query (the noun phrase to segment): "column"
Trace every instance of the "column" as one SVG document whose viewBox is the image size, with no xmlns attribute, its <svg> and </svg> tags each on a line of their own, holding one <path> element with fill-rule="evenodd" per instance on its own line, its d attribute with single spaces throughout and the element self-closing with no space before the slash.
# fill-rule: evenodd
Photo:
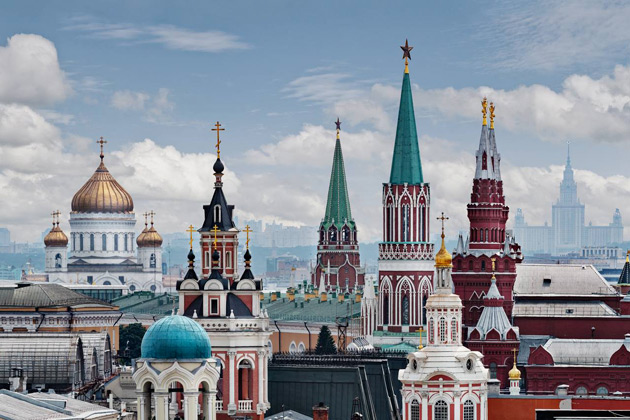
<svg viewBox="0 0 630 420">
<path fill-rule="evenodd" d="M 268 370 L 268 365 L 270 353 L 269 349 L 265 351 L 264 370 L 264 376 L 265 384 L 263 388 L 264 390 L 264 400 L 262 401 L 267 407 L 268 399 L 268 388 L 269 382 L 268 384 L 269 379 Z"/>
<path fill-rule="evenodd" d="M 216 390 L 213 390 L 209 392 L 204 392 L 203 407 L 204 413 L 203 411 L 203 416 L 205 420 L 216 420 Z"/>
<path fill-rule="evenodd" d="M 228 350 L 229 362 L 229 400 L 228 411 L 236 413 L 235 393 L 236 395 L 235 378 L 236 373 L 235 370 L 235 361 L 236 351 L 232 350 Z"/>
<path fill-rule="evenodd" d="M 485 390 L 481 390 L 479 394 L 480 400 L 480 415 L 479 420 L 486 420 L 488 419 L 487 406 L 487 393 Z"/>
<path fill-rule="evenodd" d="M 454 420 L 460 420 L 461 416 L 461 391 L 457 390 L 453 392 L 454 396 L 454 402 L 453 406 L 454 414 Z"/>
<path fill-rule="evenodd" d="M 187 391 L 184 394 L 184 420 L 195 420 L 198 418 L 197 411 L 199 392 L 191 391 L 193 392 Z"/>
<path fill-rule="evenodd" d="M 155 392 L 155 420 L 169 420 L 168 411 L 168 391 L 163 391 L 161 392 Z"/>
<path fill-rule="evenodd" d="M 429 407 L 428 401 L 429 393 L 426 391 L 422 391 L 421 394 L 422 401 L 421 414 L 421 419 L 424 420 L 428 420 L 429 418 L 429 413 L 428 415 Z"/>
<path fill-rule="evenodd" d="M 150 393 L 146 392 L 137 392 L 137 402 L 138 420 L 149 420 L 151 417 L 151 397 Z"/>
<path fill-rule="evenodd" d="M 257 405 L 257 411 L 262 412 L 263 410 L 263 406 L 265 401 L 264 392 L 264 381 L 266 352 L 263 350 L 259 350 L 257 354 L 258 354 L 258 364 L 257 368 L 258 376 L 258 391 L 257 400 L 258 398 Z"/>
</svg>

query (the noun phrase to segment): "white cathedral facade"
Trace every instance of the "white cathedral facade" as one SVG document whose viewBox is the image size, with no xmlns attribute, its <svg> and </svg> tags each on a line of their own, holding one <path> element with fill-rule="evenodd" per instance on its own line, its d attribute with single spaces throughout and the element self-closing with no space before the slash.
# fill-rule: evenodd
<svg viewBox="0 0 630 420">
<path fill-rule="evenodd" d="M 59 227 L 59 211 L 53 215 L 53 228 L 44 239 L 45 247 L 45 270 L 49 282 L 100 285 L 126 285 L 130 291 L 143 290 L 162 291 L 162 238 L 153 226 L 153 214 L 151 214 L 151 225 L 145 219 L 145 229 L 136 237 L 135 231 L 136 219 L 132 197 L 113 177 L 104 164 L 104 156 L 101 147 L 100 164 L 92 176 L 73 197 L 70 216 L 70 235 L 69 239 Z"/>
</svg>

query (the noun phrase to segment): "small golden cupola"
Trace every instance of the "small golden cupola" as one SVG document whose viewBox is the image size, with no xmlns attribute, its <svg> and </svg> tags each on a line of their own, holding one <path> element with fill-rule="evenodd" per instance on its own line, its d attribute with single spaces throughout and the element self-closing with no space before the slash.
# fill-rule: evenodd
<svg viewBox="0 0 630 420">
<path fill-rule="evenodd" d="M 435 266 L 438 268 L 446 268 L 452 266 L 452 257 L 450 253 L 446 250 L 445 243 L 444 238 L 445 240 L 444 227 L 444 220 L 448 220 L 448 216 L 446 218 L 442 212 L 442 217 L 438 218 L 442 220 L 441 246 L 441 247 L 435 257 Z"/>
<path fill-rule="evenodd" d="M 140 233 L 136 239 L 136 243 L 139 247 L 143 242 L 144 244 L 144 237 L 145 237 L 148 230 L 148 218 L 149 212 L 144 212 L 143 215 L 145 219 L 145 226 L 141 233 Z"/>
<path fill-rule="evenodd" d="M 113 177 L 104 164 L 103 144 L 107 143 L 102 137 L 98 142 L 101 147 L 100 157 L 101 161 L 94 174 L 90 178 L 73 197 L 71 205 L 72 211 L 78 213 L 132 213 L 134 208 L 132 197 Z"/>
<path fill-rule="evenodd" d="M 163 242 L 161 235 L 157 231 L 154 226 L 154 218 L 155 214 L 152 210 L 151 212 L 145 214 L 145 228 L 141 234 L 138 237 L 136 242 L 137 242 L 138 247 L 148 247 L 157 248 L 161 246 Z M 146 217 L 151 216 L 151 227 L 147 229 Z"/>
<path fill-rule="evenodd" d="M 516 365 L 516 361 L 514 361 L 513 367 L 508 373 L 509 379 L 512 380 L 520 380 L 521 378 L 521 373 L 519 369 L 518 369 Z"/>
<path fill-rule="evenodd" d="M 45 237 L 44 239 L 44 243 L 46 247 L 67 247 L 68 243 L 68 238 L 59 226 L 59 217 L 61 213 L 57 210 L 58 211 L 52 213 L 53 221 L 53 227 Z"/>
</svg>

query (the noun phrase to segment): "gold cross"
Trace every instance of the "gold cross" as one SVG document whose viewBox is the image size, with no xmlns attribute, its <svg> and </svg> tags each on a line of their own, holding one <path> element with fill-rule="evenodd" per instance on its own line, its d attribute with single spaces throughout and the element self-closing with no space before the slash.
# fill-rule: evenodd
<svg viewBox="0 0 630 420">
<path fill-rule="evenodd" d="M 152 209 L 148 214 L 151 218 L 151 225 L 155 224 L 154 223 L 154 217 L 156 214 Z"/>
<path fill-rule="evenodd" d="M 441 217 L 438 217 L 437 220 L 441 220 L 442 228 L 442 236 L 444 236 L 444 224 L 445 220 L 449 220 L 449 217 L 447 217 L 443 214 L 445 213 L 443 211 L 441 214 Z"/>
<path fill-rule="evenodd" d="M 212 131 L 216 131 L 217 133 L 217 142 L 215 146 L 217 150 L 217 158 L 220 158 L 220 143 L 221 145 L 220 136 L 220 131 L 225 131 L 225 129 L 224 128 L 220 128 L 221 126 L 221 124 L 217 121 L 215 125 L 213 126 L 217 127 L 210 130 Z"/>
<path fill-rule="evenodd" d="M 422 342 L 422 337 L 423 327 L 421 326 L 416 332 L 420 333 L 419 334 L 419 344 L 418 348 L 420 351 L 423 347 Z"/>
<path fill-rule="evenodd" d="M 101 160 L 104 158 L 103 145 L 107 143 L 107 141 L 101 136 L 99 140 L 96 141 L 97 144 L 100 144 L 100 156 Z"/>
<path fill-rule="evenodd" d="M 216 251 L 217 245 L 217 233 L 219 230 L 216 224 L 213 227 L 212 231 L 214 232 L 214 239 L 213 244 Z"/>
<path fill-rule="evenodd" d="M 249 237 L 249 233 L 253 232 L 248 224 L 243 231 L 246 232 L 246 246 L 247 250 L 249 248 L 249 244 L 250 240 Z"/>
<path fill-rule="evenodd" d="M 189 242 L 190 246 L 190 249 L 192 249 L 193 243 L 193 236 L 194 228 L 192 224 L 191 224 L 186 231 L 190 233 L 190 238 Z"/>
</svg>

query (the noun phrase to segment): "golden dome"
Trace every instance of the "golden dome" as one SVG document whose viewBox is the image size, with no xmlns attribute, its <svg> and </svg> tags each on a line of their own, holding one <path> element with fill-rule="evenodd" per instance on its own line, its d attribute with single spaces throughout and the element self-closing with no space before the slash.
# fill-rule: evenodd
<svg viewBox="0 0 630 420">
<path fill-rule="evenodd" d="M 46 247 L 66 247 L 68 243 L 68 238 L 65 234 L 59 227 L 58 225 L 55 225 L 47 235 L 45 236 L 44 241 Z"/>
<path fill-rule="evenodd" d="M 452 257 L 450 253 L 446 250 L 444 240 L 444 234 L 441 235 L 442 240 L 441 247 L 435 257 L 435 266 L 439 268 L 447 268 L 452 266 Z"/>
<path fill-rule="evenodd" d="M 130 195 L 113 177 L 103 163 L 103 157 L 101 154 L 101 162 L 93 175 L 73 197 L 71 207 L 73 212 L 86 213 L 129 213 L 133 212 L 133 201 Z"/>
<path fill-rule="evenodd" d="M 144 239 L 148 230 L 148 227 L 146 221 L 145 223 L 145 227 L 138 237 L 136 238 L 136 242 L 138 246 L 142 246 L 143 245 L 140 245 L 144 243 Z"/>
<path fill-rule="evenodd" d="M 162 246 L 163 240 L 161 236 L 154 227 L 152 224 L 149 229 L 140 234 L 137 239 L 137 243 L 138 247 L 154 247 L 156 248 Z"/>
<path fill-rule="evenodd" d="M 509 379 L 512 380 L 520 380 L 521 378 L 521 374 L 520 370 L 516 367 L 516 363 L 514 363 L 513 367 L 508 373 Z"/>
</svg>

